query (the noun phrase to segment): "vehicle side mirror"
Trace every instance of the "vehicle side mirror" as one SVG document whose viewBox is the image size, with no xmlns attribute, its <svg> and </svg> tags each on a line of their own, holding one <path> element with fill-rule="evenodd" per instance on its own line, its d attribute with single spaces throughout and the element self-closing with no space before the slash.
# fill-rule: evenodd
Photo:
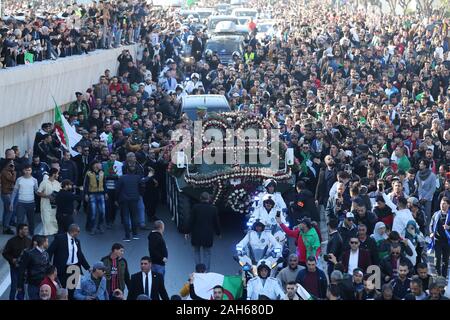
<svg viewBox="0 0 450 320">
<path fill-rule="evenodd" d="M 292 148 L 288 148 L 285 155 L 286 160 L 286 164 L 289 165 L 293 165 L 294 163 L 294 149 Z"/>
<path fill-rule="evenodd" d="M 177 154 L 177 168 L 184 168 L 186 167 L 185 158 L 185 153 L 182 151 L 178 151 Z"/>
</svg>

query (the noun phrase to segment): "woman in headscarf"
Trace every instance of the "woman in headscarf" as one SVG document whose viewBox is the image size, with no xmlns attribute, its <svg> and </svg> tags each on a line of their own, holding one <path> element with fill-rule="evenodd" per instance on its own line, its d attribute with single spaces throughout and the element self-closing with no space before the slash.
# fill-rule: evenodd
<svg viewBox="0 0 450 320">
<path fill-rule="evenodd" d="M 385 251 L 382 251 L 382 250 L 384 242 L 388 239 L 388 236 L 386 232 L 386 225 L 382 222 L 380 221 L 375 224 L 374 231 L 372 235 L 371 236 L 375 241 L 377 245 L 378 251 L 378 253 L 380 261 L 389 253 Z"/>
<path fill-rule="evenodd" d="M 405 230 L 405 238 L 409 240 L 411 249 L 413 249 L 413 256 L 407 256 L 411 261 L 414 265 L 415 265 L 420 262 L 421 262 L 421 257 L 423 249 L 424 238 L 420 231 L 420 230 L 417 224 L 414 220 L 410 220 L 409 222 L 408 220 Z"/>
</svg>

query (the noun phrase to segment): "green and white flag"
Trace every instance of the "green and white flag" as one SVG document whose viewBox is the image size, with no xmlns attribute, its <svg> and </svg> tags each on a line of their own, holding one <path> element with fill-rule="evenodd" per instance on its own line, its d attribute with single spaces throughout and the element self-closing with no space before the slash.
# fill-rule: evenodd
<svg viewBox="0 0 450 320">
<path fill-rule="evenodd" d="M 243 284 L 241 276 L 228 276 L 216 273 L 194 273 L 194 283 L 195 294 L 200 297 L 204 299 L 211 300 L 213 293 L 213 288 L 218 285 L 222 286 L 224 289 L 224 300 L 234 300 L 238 299 L 242 296 L 243 292 Z"/>
<path fill-rule="evenodd" d="M 296 285 L 298 285 L 297 289 L 297 293 L 300 297 L 301 299 L 306 300 L 315 300 L 313 296 L 310 294 L 309 293 L 304 287 L 299 284 Z"/>
<path fill-rule="evenodd" d="M 25 64 L 30 64 L 34 62 L 34 54 L 27 52 L 24 54 L 24 58 Z"/>
<path fill-rule="evenodd" d="M 82 136 L 76 132 L 75 128 L 73 128 L 62 114 L 60 108 L 55 102 L 55 116 L 54 125 L 56 134 L 61 143 L 62 146 L 71 153 L 72 157 L 78 155 L 78 153 L 72 149 L 82 138 Z"/>
</svg>

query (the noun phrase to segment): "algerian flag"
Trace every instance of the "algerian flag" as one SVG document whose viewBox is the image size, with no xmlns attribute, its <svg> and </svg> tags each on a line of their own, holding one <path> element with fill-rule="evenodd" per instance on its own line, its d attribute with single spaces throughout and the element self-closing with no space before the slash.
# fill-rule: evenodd
<svg viewBox="0 0 450 320">
<path fill-rule="evenodd" d="M 416 95 L 415 99 L 416 101 L 420 101 L 423 97 L 424 96 L 424 92 L 419 93 L 418 95 Z"/>
<path fill-rule="evenodd" d="M 297 284 L 297 294 L 299 295 L 301 299 L 306 300 L 314 300 L 314 297 L 310 294 L 309 293 L 304 287 L 299 284 Z"/>
<path fill-rule="evenodd" d="M 222 286 L 224 289 L 224 300 L 235 300 L 241 297 L 243 292 L 243 284 L 241 276 L 225 276 L 221 274 L 215 273 L 194 273 L 194 283 L 195 294 L 200 297 L 208 300 L 212 299 L 213 292 L 213 288 L 218 285 Z"/>
<path fill-rule="evenodd" d="M 34 62 L 34 55 L 32 53 L 26 52 L 24 55 L 25 64 L 29 64 Z"/>
<path fill-rule="evenodd" d="M 189 8 L 195 4 L 196 0 L 186 0 L 186 6 Z"/>
<path fill-rule="evenodd" d="M 65 149 L 69 151 L 72 156 L 78 155 L 78 153 L 72 149 L 82 138 L 82 136 L 76 132 L 76 131 L 69 123 L 62 114 L 60 108 L 55 102 L 55 130 L 56 134 L 62 145 Z"/>
</svg>

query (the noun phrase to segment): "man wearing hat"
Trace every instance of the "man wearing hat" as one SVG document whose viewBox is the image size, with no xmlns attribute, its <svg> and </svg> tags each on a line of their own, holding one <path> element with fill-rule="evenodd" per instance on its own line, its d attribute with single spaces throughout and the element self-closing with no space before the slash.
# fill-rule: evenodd
<svg viewBox="0 0 450 320">
<path fill-rule="evenodd" d="M 77 116 L 79 112 L 82 112 L 84 116 L 84 119 L 88 119 L 89 109 L 89 107 L 86 101 L 84 100 L 83 95 L 80 91 L 75 93 L 76 97 L 76 101 L 72 102 L 69 107 L 68 111 L 70 116 Z"/>
<path fill-rule="evenodd" d="M 269 262 L 264 259 L 258 262 L 257 269 L 257 276 L 249 280 L 247 287 L 247 300 L 259 300 L 261 296 L 265 296 L 272 300 L 278 300 L 285 296 L 285 295 L 277 279 L 271 276 L 270 278 L 271 266 L 269 266 Z"/>
<path fill-rule="evenodd" d="M 207 107 L 203 106 L 200 106 L 196 108 L 197 118 L 196 120 L 206 120 L 207 118 Z"/>
<path fill-rule="evenodd" d="M 188 94 L 192 94 L 192 93 L 194 89 L 198 89 L 199 87 L 203 86 L 203 84 L 200 80 L 199 81 L 200 77 L 198 73 L 193 73 L 191 76 L 191 80 L 186 83 L 185 90 Z"/>
<path fill-rule="evenodd" d="M 258 218 L 253 224 L 252 228 L 240 242 L 235 247 L 241 248 L 247 252 L 248 256 L 251 260 L 251 264 L 256 264 L 258 260 L 264 257 L 264 252 L 271 252 L 278 249 L 281 253 L 281 245 L 275 238 L 272 234 L 270 230 L 265 230 L 265 225 Z M 267 245 L 269 249 L 266 250 Z"/>
<path fill-rule="evenodd" d="M 358 229 L 355 223 L 354 224 L 355 219 L 355 215 L 351 212 L 347 212 L 343 221 L 339 224 L 338 231 L 343 241 L 344 248 L 348 249 L 349 245 L 350 238 L 355 237 L 357 237 Z"/>
<path fill-rule="evenodd" d="M 109 300 L 109 296 L 107 290 L 107 283 L 105 275 L 106 268 L 103 262 L 97 262 L 93 265 L 91 273 L 86 275 L 81 279 L 80 288 L 75 290 L 74 299 L 77 300 Z"/>
</svg>

